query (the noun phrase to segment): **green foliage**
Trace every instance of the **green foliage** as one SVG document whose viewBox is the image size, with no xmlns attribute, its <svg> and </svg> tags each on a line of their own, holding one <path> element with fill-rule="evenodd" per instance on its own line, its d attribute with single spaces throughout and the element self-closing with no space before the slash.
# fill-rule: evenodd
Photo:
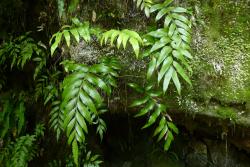
<svg viewBox="0 0 250 167">
<path fill-rule="evenodd" d="M 118 49 L 119 49 L 122 43 L 124 49 L 126 49 L 127 42 L 129 42 L 130 43 L 137 58 L 139 57 L 140 45 L 144 44 L 140 36 L 137 32 L 130 30 L 126 29 L 122 30 L 117 30 L 113 29 L 103 33 L 101 40 L 101 45 L 106 44 L 110 38 L 110 43 L 112 46 L 114 42 L 116 39 L 117 43 L 116 45 Z"/>
<path fill-rule="evenodd" d="M 18 37 L 3 44 L 0 48 L 0 65 L 5 66 L 9 64 L 10 64 L 11 70 L 13 67 L 22 68 L 23 68 L 26 63 L 30 60 L 32 59 L 37 65 L 34 74 L 34 79 L 39 74 L 41 70 L 46 64 L 46 57 L 44 49 L 46 49 L 42 43 L 41 42 L 37 43 L 34 40 L 34 39 L 28 36 L 31 33 L 25 33 L 27 34 Z"/>
<path fill-rule="evenodd" d="M 57 0 L 58 14 L 60 19 L 61 18 L 62 18 L 65 13 L 65 9 L 64 8 L 65 5 L 64 0 Z"/>
<path fill-rule="evenodd" d="M 60 78 L 62 74 L 62 72 L 54 68 L 50 71 L 48 70 L 41 75 L 39 77 L 36 81 L 35 90 L 35 96 L 36 102 L 39 98 L 43 98 L 44 104 L 45 106 L 48 102 L 52 102 L 54 101 L 58 98 L 59 94 Z"/>
<path fill-rule="evenodd" d="M 73 36 L 77 43 L 78 42 L 79 44 L 80 40 L 80 37 L 84 39 L 87 42 L 89 42 L 91 38 L 90 33 L 89 23 L 87 22 L 81 23 L 77 18 L 73 18 L 72 21 L 73 24 L 71 26 L 67 25 L 63 26 L 60 31 L 54 34 L 50 40 L 51 49 L 50 47 L 50 49 L 52 57 L 55 51 L 59 46 L 64 37 L 65 40 L 68 47 L 70 47 L 71 41 L 71 36 Z"/>
<path fill-rule="evenodd" d="M 25 107 L 24 103 L 23 98 L 21 95 L 17 101 L 14 100 L 15 96 L 14 98 L 10 98 L 2 101 L 3 105 L 3 111 L 0 112 L 0 136 L 1 138 L 5 138 L 7 136 L 11 136 L 9 135 L 15 136 L 13 137 L 19 136 L 25 125 Z"/>
<path fill-rule="evenodd" d="M 50 127 L 55 131 L 57 140 L 59 140 L 60 135 L 63 130 L 64 113 L 63 112 L 60 108 L 61 102 L 59 101 L 53 101 L 52 104 L 52 108 L 50 114 L 50 119 L 49 124 L 50 122 Z"/>
<path fill-rule="evenodd" d="M 33 145 L 35 140 L 35 136 L 33 135 L 25 135 L 27 136 L 23 136 L 17 139 L 15 143 L 13 143 L 11 151 L 12 156 L 11 157 L 10 162 L 10 166 L 20 167 L 24 167 L 28 166 L 27 162 L 33 159 L 35 155 L 34 145 Z"/>
<path fill-rule="evenodd" d="M 88 153 L 87 151 L 87 154 L 84 160 L 83 161 L 83 167 L 100 167 L 100 163 L 101 164 L 104 162 L 100 160 L 100 155 L 97 154 L 95 155 L 94 156 L 90 150 Z"/>
<path fill-rule="evenodd" d="M 144 10 L 145 15 L 148 17 L 150 17 L 150 10 L 151 6 L 155 3 L 154 2 L 153 0 L 134 0 L 132 1 L 136 2 L 136 4 L 137 8 L 141 8 L 139 9 Z"/>
<path fill-rule="evenodd" d="M 28 135 L 22 136 L 16 139 L 16 141 L 9 144 L 4 150 L 5 151 L 1 153 L 0 163 L 5 164 L 6 167 L 24 167 L 28 166 L 28 162 L 34 158 L 36 154 L 37 147 L 35 144 L 36 140 L 41 136 L 43 136 L 43 134 L 44 128 L 42 124 L 38 124 L 33 135 Z"/>
<path fill-rule="evenodd" d="M 187 73 L 187 71 L 192 72 L 191 68 L 188 62 L 192 57 L 190 52 L 191 36 L 191 23 L 189 19 L 185 15 L 189 13 L 185 8 L 179 7 L 172 7 L 171 4 L 174 0 L 167 0 L 161 4 L 155 4 L 150 8 L 150 12 L 152 13 L 157 11 L 158 12 L 155 18 L 156 21 L 160 21 L 164 17 L 164 27 L 151 32 L 146 35 L 145 40 L 145 45 L 150 47 L 148 56 L 152 57 L 148 67 L 147 79 L 150 79 L 155 71 L 157 74 L 157 78 L 159 84 L 162 81 L 163 92 L 166 92 L 168 88 L 171 78 L 179 94 L 181 93 L 181 84 L 179 78 L 179 76 L 191 85 L 191 82 Z"/>
<path fill-rule="evenodd" d="M 141 107 L 140 111 L 135 115 L 135 117 L 139 117 L 147 115 L 149 116 L 148 121 L 142 128 L 143 129 L 147 128 L 159 122 L 158 126 L 155 129 L 153 136 L 157 136 L 158 134 L 158 138 L 157 140 L 158 142 L 162 140 L 164 141 L 164 150 L 166 151 L 169 149 L 170 145 L 174 138 L 172 132 L 178 134 L 178 130 L 176 126 L 172 123 L 171 117 L 167 114 L 166 109 L 167 107 L 163 104 L 161 96 L 163 94 L 162 91 L 155 89 L 154 85 L 152 84 L 147 85 L 145 88 L 141 87 L 138 85 L 134 83 L 130 83 L 129 86 L 131 87 L 139 93 L 143 94 L 143 97 L 132 102 L 131 107 Z"/>
<path fill-rule="evenodd" d="M 85 143 L 85 136 L 88 132 L 87 124 L 92 124 L 93 120 L 99 117 L 99 110 L 103 106 L 104 100 L 99 91 L 102 91 L 108 95 L 112 94 L 111 93 L 111 87 L 114 83 L 104 79 L 108 76 L 113 78 L 118 76 L 116 70 L 120 67 L 116 64 L 114 64 L 114 60 L 109 61 L 105 58 L 101 63 L 90 66 L 82 64 L 78 64 L 72 61 L 67 60 L 61 63 L 64 65 L 64 70 L 70 74 L 65 77 L 62 86 L 63 90 L 62 97 L 62 102 L 59 109 L 63 110 L 64 116 L 64 121 L 63 126 L 66 132 L 68 139 L 68 143 L 72 145 L 72 150 L 75 163 L 77 164 L 78 160 L 78 143 Z M 104 128 L 99 128 L 98 132 L 102 135 Z M 104 126 L 102 120 L 100 125 Z"/>
</svg>

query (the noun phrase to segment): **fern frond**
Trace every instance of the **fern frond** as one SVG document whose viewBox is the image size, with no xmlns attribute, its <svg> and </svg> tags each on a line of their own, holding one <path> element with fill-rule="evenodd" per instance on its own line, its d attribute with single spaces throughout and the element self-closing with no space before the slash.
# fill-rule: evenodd
<svg viewBox="0 0 250 167">
<path fill-rule="evenodd" d="M 152 84 L 147 85 L 145 88 L 143 88 L 136 84 L 132 83 L 128 85 L 137 91 L 137 92 L 142 93 L 145 95 L 141 98 L 133 101 L 133 102 L 130 107 L 141 107 L 140 111 L 135 115 L 135 117 L 139 117 L 147 115 L 149 115 L 149 117 L 147 123 L 141 128 L 143 129 L 147 128 L 158 122 L 159 122 L 159 124 L 156 128 L 154 132 L 153 136 L 157 136 L 158 134 L 158 138 L 157 140 L 158 142 L 162 140 L 164 141 L 164 150 L 166 151 L 169 149 L 170 145 L 174 138 L 172 132 L 178 134 L 178 130 L 176 126 L 172 123 L 171 117 L 167 114 L 166 109 L 166 105 L 162 104 L 160 96 L 162 95 L 162 91 L 154 89 L 154 85 Z"/>
<path fill-rule="evenodd" d="M 130 43 L 137 58 L 139 57 L 140 45 L 143 45 L 143 42 L 140 36 L 137 32 L 130 30 L 126 29 L 122 30 L 117 30 L 113 29 L 103 33 L 101 40 L 101 45 L 109 43 L 108 42 L 109 39 L 112 46 L 115 40 L 117 43 L 116 45 L 119 50 L 120 47 L 122 43 L 124 49 L 125 50 L 128 42 Z"/>
<path fill-rule="evenodd" d="M 136 7 L 142 9 L 140 10 L 144 10 L 145 15 L 148 17 L 150 17 L 150 10 L 151 6 L 155 3 L 154 2 L 153 0 L 134 0 L 132 1 L 136 2 Z"/>
<path fill-rule="evenodd" d="M 60 108 L 61 102 L 59 101 L 56 101 L 52 102 L 52 108 L 50 114 L 50 119 L 49 124 L 50 122 L 50 128 L 53 128 L 54 132 L 55 130 L 57 140 L 59 140 L 60 135 L 63 130 L 64 113 L 63 112 Z"/>
<path fill-rule="evenodd" d="M 35 136 L 33 135 L 25 135 L 27 136 L 23 136 L 17 139 L 15 143 L 13 143 L 13 147 L 11 160 L 10 164 L 11 164 L 10 166 L 20 167 L 24 167 L 28 166 L 28 161 L 29 161 L 35 156 L 34 147 L 33 145 L 35 140 Z"/>
<path fill-rule="evenodd" d="M 149 79 L 153 76 L 154 72 L 157 72 L 158 83 L 162 82 L 163 93 L 167 91 L 170 81 L 172 80 L 179 94 L 181 93 L 181 84 L 179 78 L 180 77 L 190 85 L 191 85 L 191 81 L 187 73 L 188 72 L 193 72 L 188 62 L 193 58 L 190 52 L 191 38 L 191 23 L 186 15 L 190 13 L 185 8 L 179 7 L 175 7 L 171 6 L 172 0 L 167 0 L 160 4 L 156 4 L 151 7 L 150 10 L 151 13 L 158 11 L 156 17 L 156 21 L 158 21 L 165 16 L 164 27 L 155 31 L 150 32 L 145 39 L 149 41 L 156 41 L 153 43 L 149 43 L 151 46 L 150 52 L 151 60 L 148 67 L 148 71 L 147 78 Z"/>
<path fill-rule="evenodd" d="M 87 22 L 81 23 L 77 18 L 73 18 L 72 20 L 73 24 L 70 26 L 64 26 L 60 31 L 56 33 L 51 37 L 50 41 L 51 49 L 50 47 L 51 55 L 52 57 L 55 51 L 59 46 L 63 38 L 63 36 L 65 40 L 68 47 L 70 47 L 71 41 L 71 36 L 75 38 L 76 42 L 79 43 L 80 41 L 80 37 L 84 39 L 87 42 L 89 42 L 91 38 L 90 33 L 89 23 Z"/>
<path fill-rule="evenodd" d="M 92 167 L 100 167 L 100 164 L 104 163 L 102 162 L 104 161 L 100 160 L 100 155 L 96 154 L 94 156 L 90 150 L 89 152 L 87 152 L 85 159 L 83 161 L 83 167 L 87 167 L 91 166 Z"/>
<path fill-rule="evenodd" d="M 72 146 L 75 163 L 78 159 L 77 155 L 78 143 L 85 143 L 85 136 L 88 132 L 88 124 L 92 124 L 93 118 L 98 117 L 99 113 L 98 110 L 103 104 L 104 100 L 99 91 L 102 91 L 108 95 L 112 94 L 111 93 L 111 88 L 102 78 L 103 75 L 118 76 L 116 71 L 117 67 L 113 62 L 113 66 L 108 64 L 104 62 L 90 66 L 75 63 L 72 61 L 64 61 L 63 63 L 65 70 L 70 74 L 64 78 L 62 87 L 63 89 L 62 98 L 62 102 L 60 107 L 64 114 L 64 121 L 63 126 L 66 132 L 68 139 L 68 143 L 73 145 Z"/>
</svg>

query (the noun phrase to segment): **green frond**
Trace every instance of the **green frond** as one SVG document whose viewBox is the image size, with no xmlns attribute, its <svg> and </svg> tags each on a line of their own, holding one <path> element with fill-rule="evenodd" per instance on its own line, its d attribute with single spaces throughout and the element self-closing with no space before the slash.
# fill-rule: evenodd
<svg viewBox="0 0 250 167">
<path fill-rule="evenodd" d="M 167 114 L 166 110 L 167 106 L 162 103 L 161 99 L 162 91 L 158 90 L 155 89 L 153 84 L 150 84 L 143 88 L 135 84 L 130 84 L 128 85 L 136 90 L 139 88 L 140 94 L 142 89 L 143 89 L 143 97 L 135 100 L 133 102 L 130 107 L 140 107 L 140 109 L 136 115 L 135 116 L 135 117 L 148 116 L 148 120 L 147 123 L 141 128 L 143 129 L 147 128 L 159 122 L 158 126 L 155 128 L 153 136 L 158 136 L 157 142 L 163 141 L 164 143 L 164 150 L 166 151 L 169 149 L 170 145 L 174 138 L 172 132 L 178 134 L 178 129 L 172 122 L 169 118 L 170 118 Z M 169 119 L 170 120 L 165 119 L 167 118 Z"/>
<path fill-rule="evenodd" d="M 61 30 L 56 33 L 51 37 L 50 42 L 51 48 L 50 46 L 51 57 L 59 46 L 63 39 L 64 38 L 68 47 L 70 47 L 71 41 L 71 37 L 73 37 L 78 44 L 80 41 L 80 37 L 84 39 L 87 43 L 88 42 L 91 40 L 90 32 L 91 30 L 88 22 L 83 22 L 85 23 L 80 22 L 77 18 L 73 18 L 72 21 L 73 22 L 71 26 L 65 26 L 61 28 Z"/>
<path fill-rule="evenodd" d="M 101 45 L 106 44 L 110 41 L 110 45 L 113 45 L 114 41 L 116 41 L 116 45 L 119 50 L 120 47 L 122 43 L 124 49 L 126 49 L 127 43 L 129 42 L 132 47 L 135 54 L 137 58 L 139 57 L 140 47 L 140 45 L 143 45 L 143 43 L 142 39 L 138 33 L 134 31 L 126 29 L 122 30 L 116 30 L 114 29 L 104 32 L 101 39 Z"/>
<path fill-rule="evenodd" d="M 62 86 L 63 90 L 62 97 L 62 102 L 60 106 L 56 106 L 51 114 L 51 118 L 53 125 L 58 125 L 57 127 L 63 126 L 63 130 L 64 129 L 68 138 L 68 143 L 72 145 L 73 156 L 76 164 L 78 163 L 78 143 L 84 143 L 86 136 L 88 132 L 88 124 L 92 124 L 94 118 L 98 118 L 98 124 L 97 131 L 102 139 L 106 127 L 105 122 L 99 118 L 99 108 L 104 104 L 104 99 L 100 92 L 101 91 L 109 95 L 111 94 L 111 88 L 112 84 L 106 78 L 108 75 L 114 79 L 118 76 L 116 70 L 120 69 L 115 59 L 110 59 L 106 58 L 101 60 L 101 63 L 90 66 L 75 63 L 72 61 L 66 61 L 62 62 L 66 71 L 69 73 L 64 79 Z M 59 122 L 58 116 L 60 113 L 60 117 L 63 112 L 63 123 Z"/>
<path fill-rule="evenodd" d="M 150 80 L 152 75 L 156 73 L 158 79 L 158 83 L 162 82 L 162 87 L 164 94 L 167 90 L 169 85 L 171 80 L 172 80 L 179 94 L 181 93 L 181 84 L 179 80 L 179 76 L 191 86 L 191 81 L 188 75 L 188 72 L 192 72 L 189 62 L 192 58 L 190 49 L 191 41 L 191 21 L 187 17 L 189 13 L 185 8 L 179 7 L 175 7 L 171 6 L 173 0 L 167 0 L 162 3 L 158 3 L 153 5 L 150 9 L 151 13 L 158 11 L 156 17 L 156 21 L 158 21 L 164 17 L 164 27 L 148 33 L 146 38 L 153 38 L 154 43 L 148 43 L 151 45 L 150 54 L 151 60 L 148 66 L 147 80 Z"/>
</svg>

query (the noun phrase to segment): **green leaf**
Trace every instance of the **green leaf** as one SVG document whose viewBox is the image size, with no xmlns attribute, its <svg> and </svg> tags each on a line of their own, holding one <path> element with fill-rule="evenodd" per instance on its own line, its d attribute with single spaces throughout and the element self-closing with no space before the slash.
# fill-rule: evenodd
<svg viewBox="0 0 250 167">
<path fill-rule="evenodd" d="M 90 33 L 88 27 L 82 26 L 84 27 L 80 27 L 77 29 L 80 36 L 87 42 L 89 42 L 91 38 L 90 35 Z"/>
<path fill-rule="evenodd" d="M 167 122 L 169 128 L 177 134 L 179 133 L 179 131 L 177 127 L 175 126 L 176 125 L 171 122 Z"/>
<path fill-rule="evenodd" d="M 139 113 L 138 113 L 133 117 L 138 117 L 142 116 L 146 114 L 154 108 L 155 104 L 155 102 L 151 100 L 150 100 L 143 109 L 140 110 Z"/>
<path fill-rule="evenodd" d="M 172 18 L 169 14 L 167 17 L 166 15 L 164 22 L 164 26 L 165 28 L 169 27 L 169 25 L 173 19 Z"/>
<path fill-rule="evenodd" d="M 144 11 L 147 18 L 151 17 L 150 16 L 150 9 L 147 7 L 146 6 Z"/>
<path fill-rule="evenodd" d="M 172 37 L 176 29 L 176 25 L 173 23 L 172 23 L 169 28 L 169 32 L 168 33 L 169 37 Z"/>
<path fill-rule="evenodd" d="M 157 69 L 163 61 L 170 55 L 168 54 L 172 52 L 172 48 L 168 46 L 164 46 L 166 47 L 163 47 L 157 60 L 156 67 Z"/>
<path fill-rule="evenodd" d="M 157 108 L 154 113 L 150 116 L 148 121 L 147 124 L 142 127 L 142 129 L 144 129 L 150 126 L 155 123 L 156 120 L 159 116 L 163 110 L 162 111 L 162 107 L 157 107 Z"/>
<path fill-rule="evenodd" d="M 165 74 L 168 70 L 173 61 L 173 59 L 170 55 L 169 57 L 167 57 L 164 61 L 160 71 L 158 74 L 158 83 L 159 83 Z"/>
<path fill-rule="evenodd" d="M 119 31 L 114 31 L 111 36 L 110 42 L 112 46 L 113 44 L 113 43 L 116 38 L 119 34 Z M 119 50 L 119 47 L 118 48 Z"/>
<path fill-rule="evenodd" d="M 166 121 L 165 117 L 162 117 L 159 123 L 159 125 L 155 130 L 153 136 L 153 137 L 160 133 L 163 129 L 165 125 Z"/>
<path fill-rule="evenodd" d="M 150 97 L 146 96 L 140 99 L 134 100 L 130 106 L 131 107 L 139 106 L 146 103 L 147 101 L 148 103 L 149 98 Z"/>
<path fill-rule="evenodd" d="M 148 70 L 147 73 L 147 79 L 150 79 L 155 69 L 156 65 L 156 59 L 157 58 L 153 57 L 149 64 Z"/>
<path fill-rule="evenodd" d="M 151 53 L 165 46 L 165 45 L 168 43 L 159 41 L 155 43 L 152 47 L 150 51 Z"/>
<path fill-rule="evenodd" d="M 103 80 L 96 76 L 89 74 L 87 74 L 86 77 L 87 80 L 91 83 L 97 86 L 107 93 L 107 95 L 110 95 L 111 94 L 111 90 Z"/>
<path fill-rule="evenodd" d="M 92 99 L 96 101 L 97 104 L 101 104 L 102 103 L 102 99 L 100 95 L 97 90 L 93 87 L 87 82 L 83 81 L 82 84 L 82 86 L 84 90 Z"/>
<path fill-rule="evenodd" d="M 168 131 L 168 126 L 165 124 L 164 123 L 164 127 L 160 133 L 158 137 L 157 142 L 158 142 L 165 136 Z"/>
<path fill-rule="evenodd" d="M 135 83 L 128 83 L 128 87 L 129 86 L 135 90 L 140 93 L 143 93 L 143 88 L 137 84 Z"/>
<path fill-rule="evenodd" d="M 65 38 L 67 46 L 70 47 L 70 34 L 68 30 L 65 30 L 62 32 Z"/>
<path fill-rule="evenodd" d="M 51 56 L 53 56 L 53 55 L 61 40 L 62 34 L 63 33 L 57 33 L 55 37 L 55 42 L 52 44 L 51 49 Z"/>
<path fill-rule="evenodd" d="M 152 13 L 158 10 L 163 8 L 164 7 L 163 4 L 157 4 L 153 5 L 150 9 L 150 13 Z"/>
<path fill-rule="evenodd" d="M 173 136 L 171 131 L 168 131 L 167 138 L 167 139 L 164 145 L 164 150 L 167 151 L 169 149 L 170 145 L 173 140 Z"/>
<path fill-rule="evenodd" d="M 165 75 L 163 83 L 163 92 L 165 93 L 168 88 L 169 84 L 170 81 L 172 76 L 173 76 L 174 72 L 174 68 L 171 66 L 168 71 Z"/>
<path fill-rule="evenodd" d="M 130 40 L 129 41 L 132 46 L 137 58 L 138 58 L 139 54 L 139 45 L 138 41 L 134 38 L 130 38 Z"/>
<path fill-rule="evenodd" d="M 173 65 L 178 73 L 182 76 L 183 79 L 191 85 L 191 82 L 189 78 L 182 67 L 181 66 L 178 62 L 174 61 L 173 64 Z"/>
<path fill-rule="evenodd" d="M 174 70 L 172 77 L 172 79 L 176 88 L 178 92 L 178 94 L 181 94 L 181 85 L 179 79 L 177 75 L 177 72 Z"/>
<path fill-rule="evenodd" d="M 172 7 L 167 7 L 169 8 L 164 8 L 160 10 L 156 16 L 156 21 L 160 20 L 165 14 L 169 13 L 172 9 Z"/>
<path fill-rule="evenodd" d="M 174 0 L 165 0 L 163 4 L 165 6 L 169 6 Z"/>
<path fill-rule="evenodd" d="M 73 35 L 77 42 L 78 44 L 80 41 L 80 37 L 77 29 L 75 28 L 76 29 L 71 29 L 70 31 L 72 35 Z"/>
<path fill-rule="evenodd" d="M 188 12 L 187 9 L 181 7 L 177 7 L 173 9 L 172 12 L 177 13 L 187 13 Z"/>
<path fill-rule="evenodd" d="M 193 58 L 190 52 L 187 50 L 182 49 L 180 52 L 185 56 L 190 59 L 194 59 Z"/>
<path fill-rule="evenodd" d="M 191 28 L 189 26 L 178 20 L 175 20 L 175 24 L 179 27 L 182 28 L 188 32 L 191 32 Z"/>
<path fill-rule="evenodd" d="M 78 145 L 76 140 L 74 140 L 72 145 L 72 149 L 73 157 L 75 163 L 78 167 L 78 160 L 79 154 Z"/>
<path fill-rule="evenodd" d="M 185 16 L 175 13 L 173 13 L 172 16 L 173 18 L 178 19 L 178 20 L 183 22 L 185 24 L 190 24 L 190 22 Z"/>
</svg>

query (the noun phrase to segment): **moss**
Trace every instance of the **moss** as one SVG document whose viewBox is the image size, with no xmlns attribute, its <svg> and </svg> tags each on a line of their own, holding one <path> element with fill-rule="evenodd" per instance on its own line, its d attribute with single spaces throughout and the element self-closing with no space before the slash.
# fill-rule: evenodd
<svg viewBox="0 0 250 167">
<path fill-rule="evenodd" d="M 215 112 L 223 119 L 229 119 L 233 121 L 236 121 L 237 117 L 238 119 L 237 111 L 235 111 L 235 109 L 231 107 L 216 107 Z"/>
<path fill-rule="evenodd" d="M 250 21 L 250 12 L 249 14 L 250 6 L 243 0 L 238 1 L 214 0 L 209 1 L 200 1 L 200 11 L 204 12 L 202 17 L 206 25 L 194 41 L 194 52 L 195 58 L 193 62 L 193 69 L 194 73 L 193 75 L 194 93 L 193 97 L 199 97 L 204 101 L 209 102 L 212 98 L 223 103 L 244 103 L 250 99 L 250 32 Z"/>
</svg>

